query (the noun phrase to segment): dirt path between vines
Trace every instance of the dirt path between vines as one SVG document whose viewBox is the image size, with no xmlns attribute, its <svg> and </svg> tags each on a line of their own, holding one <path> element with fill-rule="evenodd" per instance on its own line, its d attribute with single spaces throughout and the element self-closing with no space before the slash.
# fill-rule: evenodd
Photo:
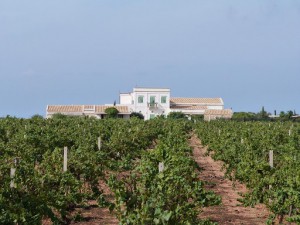
<svg viewBox="0 0 300 225">
<path fill-rule="evenodd" d="M 210 207 L 203 209 L 203 212 L 199 213 L 199 217 L 205 219 L 209 219 L 221 225 L 260 225 L 265 224 L 268 216 L 268 211 L 264 205 L 259 205 L 254 208 L 241 206 L 241 203 L 237 199 L 241 197 L 238 193 L 247 191 L 244 185 L 236 183 L 235 188 L 233 186 L 231 181 L 227 179 L 224 179 L 224 172 L 222 172 L 222 167 L 223 163 L 219 161 L 215 161 L 209 156 L 205 156 L 206 148 L 201 145 L 201 141 L 194 134 L 188 142 L 193 149 L 194 160 L 198 163 L 202 170 L 199 176 L 200 179 L 209 183 L 204 187 L 208 190 L 211 190 L 222 197 L 222 205 Z M 86 209 L 80 209 L 81 215 L 83 217 L 83 221 L 79 222 L 71 222 L 75 225 L 96 225 L 100 224 L 107 225 L 117 225 L 118 221 L 112 212 L 111 214 L 107 208 L 100 208 L 96 207 L 96 202 L 92 201 L 90 203 L 91 207 Z M 111 193 L 108 187 L 103 182 L 101 185 L 106 195 L 110 195 Z"/>
<path fill-rule="evenodd" d="M 264 205 L 259 205 L 254 208 L 241 206 L 241 203 L 237 199 L 242 197 L 237 193 L 245 193 L 247 190 L 245 186 L 236 182 L 235 189 L 232 184 L 230 180 L 224 178 L 224 173 L 221 168 L 222 168 L 223 163 L 219 161 L 215 161 L 209 156 L 205 156 L 206 148 L 201 145 L 201 141 L 194 134 L 189 141 L 190 146 L 193 148 L 193 152 L 194 158 L 198 165 L 203 169 L 199 175 L 200 179 L 209 183 L 205 186 L 207 190 L 211 190 L 222 197 L 222 204 L 218 206 L 209 207 L 203 209 L 203 212 L 198 216 L 201 218 L 208 218 L 213 221 L 217 222 L 221 225 L 225 224 L 236 225 L 256 225 L 265 224 L 268 216 L 268 211 Z M 211 185 L 212 182 L 215 185 Z"/>
<path fill-rule="evenodd" d="M 85 209 L 81 208 L 76 210 L 81 213 L 82 221 L 78 222 L 73 222 L 70 224 L 83 225 L 116 225 L 120 224 L 113 212 L 110 212 L 108 208 L 100 208 L 97 206 L 97 202 L 91 199 L 88 203 L 89 207 Z M 112 193 L 108 186 L 104 181 L 100 181 L 99 184 L 105 196 L 111 201 L 113 201 L 113 198 Z"/>
</svg>

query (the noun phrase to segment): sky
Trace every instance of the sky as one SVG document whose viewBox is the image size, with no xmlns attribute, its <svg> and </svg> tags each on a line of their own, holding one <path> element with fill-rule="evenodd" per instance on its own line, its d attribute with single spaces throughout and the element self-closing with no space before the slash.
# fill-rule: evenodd
<svg viewBox="0 0 300 225">
<path fill-rule="evenodd" d="M 163 87 L 170 88 L 172 97 L 222 97 L 226 108 L 232 108 L 234 112 L 241 111 L 259 112 L 263 105 L 268 112 L 294 110 L 300 113 L 300 0 L 253 0 L 249 1 L 235 0 L 135 0 L 29 0 L 0 0 L 0 117 L 8 115 L 20 117 L 29 117 L 36 114 L 45 115 L 47 104 L 110 104 L 119 99 L 119 93 L 132 91 L 133 87 Z"/>
</svg>

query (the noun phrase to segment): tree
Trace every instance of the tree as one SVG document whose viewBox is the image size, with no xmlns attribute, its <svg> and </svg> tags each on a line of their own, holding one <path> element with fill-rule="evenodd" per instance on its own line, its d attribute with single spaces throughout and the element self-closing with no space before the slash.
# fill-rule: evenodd
<svg viewBox="0 0 300 225">
<path fill-rule="evenodd" d="M 133 118 L 144 119 L 144 115 L 141 113 L 137 112 L 133 112 L 130 114 L 130 118 Z"/>
<path fill-rule="evenodd" d="M 265 110 L 263 105 L 262 109 L 258 114 L 258 118 L 261 119 L 267 119 L 268 118 L 268 114 Z"/>
<path fill-rule="evenodd" d="M 108 118 L 117 118 L 117 117 L 119 113 L 119 111 L 114 107 L 108 107 L 110 108 L 106 108 L 105 111 L 106 114 Z"/>
<path fill-rule="evenodd" d="M 180 112 L 171 112 L 168 114 L 168 118 L 175 119 L 179 119 L 186 118 L 186 115 L 184 113 Z"/>
<path fill-rule="evenodd" d="M 41 115 L 37 114 L 36 114 L 32 116 L 31 119 L 42 120 L 45 118 Z"/>
<path fill-rule="evenodd" d="M 292 117 L 294 114 L 295 113 L 291 110 L 290 110 L 286 112 L 282 111 L 280 113 L 280 119 L 283 120 L 288 120 L 292 119 Z"/>
<path fill-rule="evenodd" d="M 59 119 L 57 120 L 61 119 L 65 119 L 69 117 L 68 116 L 61 113 L 56 113 L 52 115 L 52 119 Z"/>
<path fill-rule="evenodd" d="M 286 114 L 289 119 L 294 115 L 292 114 L 294 114 L 292 110 L 289 110 L 289 112 L 288 110 Z"/>
<path fill-rule="evenodd" d="M 191 118 L 192 120 L 203 121 L 204 119 L 204 115 L 192 115 Z"/>
<path fill-rule="evenodd" d="M 281 111 L 279 115 L 281 118 L 284 118 L 286 115 L 284 111 Z"/>
<path fill-rule="evenodd" d="M 167 117 L 163 114 L 159 115 L 158 115 L 154 118 L 159 119 L 165 119 Z"/>
<path fill-rule="evenodd" d="M 256 118 L 256 114 L 252 112 L 234 112 L 232 118 L 234 120 L 255 120 Z"/>
</svg>

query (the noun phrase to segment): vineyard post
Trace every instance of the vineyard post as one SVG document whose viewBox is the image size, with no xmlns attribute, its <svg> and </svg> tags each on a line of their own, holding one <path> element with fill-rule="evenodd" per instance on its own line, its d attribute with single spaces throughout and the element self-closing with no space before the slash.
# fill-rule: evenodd
<svg viewBox="0 0 300 225">
<path fill-rule="evenodd" d="M 269 164 L 272 169 L 274 167 L 273 158 L 273 150 L 270 150 L 269 153 Z"/>
<path fill-rule="evenodd" d="M 10 183 L 10 188 L 15 188 L 16 186 L 13 179 L 14 179 L 16 170 L 15 166 L 16 168 L 17 160 L 15 157 L 14 161 L 14 165 L 15 167 L 12 167 L 10 171 L 11 182 Z"/>
<path fill-rule="evenodd" d="M 164 163 L 163 162 L 159 162 L 159 167 L 158 165 L 159 171 L 159 172 L 163 172 L 164 170 Z"/>
<path fill-rule="evenodd" d="M 99 135 L 98 140 L 98 149 L 101 150 L 101 137 Z"/>
<path fill-rule="evenodd" d="M 63 168 L 63 172 L 66 172 L 67 170 L 67 165 L 68 151 L 68 147 L 64 147 L 64 155 Z"/>
<path fill-rule="evenodd" d="M 272 169 L 274 167 L 273 156 L 273 150 L 270 150 L 269 153 L 269 164 Z M 272 187 L 272 185 L 269 185 L 269 191 Z M 272 201 L 270 197 L 269 202 L 270 204 Z"/>
</svg>

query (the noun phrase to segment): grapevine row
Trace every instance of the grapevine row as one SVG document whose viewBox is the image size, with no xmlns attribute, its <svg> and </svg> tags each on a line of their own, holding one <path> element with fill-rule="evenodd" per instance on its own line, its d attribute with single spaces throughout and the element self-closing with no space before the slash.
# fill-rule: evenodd
<svg viewBox="0 0 300 225">
<path fill-rule="evenodd" d="M 245 205 L 254 205 L 258 203 L 265 203 L 273 214 L 272 214 L 267 222 L 272 223 L 277 216 L 280 223 L 285 219 L 288 221 L 300 223 L 300 129 L 299 125 L 288 122 L 280 123 L 254 122 L 213 121 L 209 123 L 200 123 L 196 124 L 196 130 L 203 144 L 208 146 L 208 150 L 213 152 L 214 159 L 221 160 L 225 162 L 226 175 L 232 179 L 236 179 L 246 184 L 250 191 L 249 193 L 245 194 L 242 200 Z M 269 153 L 271 149 L 274 154 L 274 160 L 273 167 L 269 163 Z"/>
<path fill-rule="evenodd" d="M 198 178 L 197 166 L 193 159 L 191 150 L 187 143 L 187 139 L 192 128 L 191 122 L 186 121 L 159 119 L 144 121 L 137 119 L 124 120 L 114 119 L 99 120 L 85 117 L 69 117 L 57 115 L 50 119 L 35 117 L 31 119 L 5 118 L 0 119 L 0 224 L 41 224 L 48 220 L 54 224 L 68 224 L 80 216 L 73 215 L 77 207 L 87 207 L 90 201 L 96 201 L 99 207 L 108 207 L 118 218 L 121 224 L 207 224 L 211 222 L 198 220 L 197 217 L 202 207 L 220 203 L 220 198 L 203 189 L 203 184 Z M 67 171 L 63 170 L 63 151 L 66 146 L 68 150 Z M 113 195 L 113 199 L 104 193 L 102 184 L 109 186 Z M 159 164 L 164 165 L 161 172 L 158 167 Z"/>
</svg>

